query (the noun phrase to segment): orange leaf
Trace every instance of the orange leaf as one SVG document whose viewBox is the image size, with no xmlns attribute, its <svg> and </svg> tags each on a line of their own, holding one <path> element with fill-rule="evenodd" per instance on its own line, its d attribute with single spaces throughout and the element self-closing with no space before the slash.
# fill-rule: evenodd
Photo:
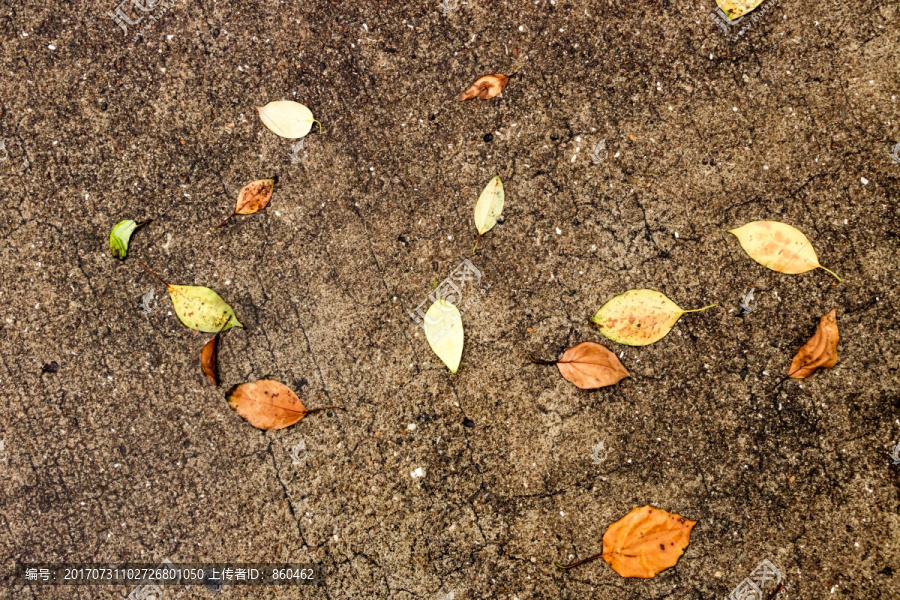
<svg viewBox="0 0 900 600">
<path fill-rule="evenodd" d="M 227 392 L 226 398 L 233 409 L 253 426 L 263 430 L 280 429 L 294 424 L 303 418 L 309 412 L 293 391 L 280 382 L 272 380 L 262 380 L 238 385 Z"/>
<path fill-rule="evenodd" d="M 240 192 L 236 205 L 235 211 L 221 222 L 215 229 L 221 228 L 226 223 L 236 214 L 246 215 L 255 213 L 266 207 L 270 200 L 274 189 L 274 179 L 266 179 L 264 180 L 256 180 L 245 185 Z"/>
<path fill-rule="evenodd" d="M 691 531 L 696 522 L 681 516 L 648 506 L 635 508 L 624 517 L 610 526 L 603 537 L 603 555 L 608 564 L 621 576 L 629 578 L 651 578 L 660 572 L 675 565 L 689 543 Z"/>
<path fill-rule="evenodd" d="M 563 377 L 582 389 L 595 389 L 617 384 L 621 379 L 631 376 L 614 353 L 602 345 L 591 342 L 582 342 L 568 349 L 556 364 Z"/>
<path fill-rule="evenodd" d="M 487 100 L 496 96 L 504 90 L 508 83 L 509 77 L 499 73 L 483 76 L 476 80 L 472 86 L 465 91 L 459 99 L 463 101 L 478 97 L 483 100 Z"/>
<path fill-rule="evenodd" d="M 603 557 L 619 575 L 629 578 L 651 578 L 660 572 L 675 565 L 690 542 L 690 533 L 696 522 L 681 516 L 648 506 L 633 508 L 625 517 L 610 525 L 603 537 L 603 553 L 565 566 L 557 564 L 559 568 L 568 569 Z"/>
<path fill-rule="evenodd" d="M 201 352 L 201 367 L 203 372 L 210 381 L 216 386 L 218 386 L 218 380 L 217 359 L 216 352 L 219 335 L 218 333 L 205 344 Z"/>
<path fill-rule="evenodd" d="M 789 378 L 801 379 L 809 377 L 819 368 L 831 368 L 837 363 L 837 347 L 839 340 L 839 332 L 836 317 L 836 308 L 827 314 L 821 317 L 816 331 L 812 338 L 803 345 L 793 359 L 788 374 Z"/>
<path fill-rule="evenodd" d="M 239 194 L 235 210 L 235 214 L 252 214 L 261 210 L 267 205 L 271 198 L 274 187 L 274 180 L 270 179 L 264 179 L 251 182 L 245 185 Z"/>
</svg>

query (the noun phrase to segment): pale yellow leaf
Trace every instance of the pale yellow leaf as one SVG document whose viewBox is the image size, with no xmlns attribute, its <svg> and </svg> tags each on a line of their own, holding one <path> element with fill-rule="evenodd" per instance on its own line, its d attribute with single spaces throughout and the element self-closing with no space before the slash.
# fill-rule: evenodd
<svg viewBox="0 0 900 600">
<path fill-rule="evenodd" d="M 684 310 L 659 291 L 647 289 L 639 289 L 628 291 L 611 299 L 590 320 L 604 336 L 618 343 L 635 346 L 649 345 L 661 339 L 668 334 L 682 314 L 705 310 L 716 305 L 690 310 Z"/>
<path fill-rule="evenodd" d="M 439 299 L 431 305 L 425 315 L 424 326 L 427 340 L 433 351 L 445 364 L 454 375 L 457 371 L 460 363 L 464 342 L 464 336 L 460 313 L 456 306 L 443 299 Z"/>
<path fill-rule="evenodd" d="M 264 125 L 272 132 L 282 137 L 290 139 L 297 139 L 306 136 L 310 131 L 313 123 L 318 123 L 309 108 L 299 103 L 292 101 L 273 101 L 262 107 L 258 107 L 259 115 Z"/>
<path fill-rule="evenodd" d="M 820 265 L 815 251 L 810 242 L 802 232 L 787 224 L 774 221 L 755 221 L 728 232 L 736 236 L 745 252 L 758 263 L 772 270 L 787 274 L 801 274 L 820 267 L 840 281 L 841 280 L 836 274 Z"/>
</svg>

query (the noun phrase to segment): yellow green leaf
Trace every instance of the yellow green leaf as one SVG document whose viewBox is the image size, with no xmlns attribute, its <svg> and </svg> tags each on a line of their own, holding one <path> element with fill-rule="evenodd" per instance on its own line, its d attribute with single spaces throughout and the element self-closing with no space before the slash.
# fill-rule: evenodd
<svg viewBox="0 0 900 600">
<path fill-rule="evenodd" d="M 613 298 L 597 311 L 591 321 L 605 337 L 619 343 L 635 346 L 649 345 L 663 338 L 671 330 L 682 314 L 706 310 L 716 304 L 697 309 L 684 310 L 659 291 L 647 289 L 638 289 L 628 291 Z"/>
<path fill-rule="evenodd" d="M 475 207 L 474 218 L 479 238 L 485 233 L 494 227 L 504 208 L 505 194 L 503 184 L 499 176 L 495 176 L 487 185 L 480 195 Z M 476 239 L 476 248 L 478 242 Z"/>
<path fill-rule="evenodd" d="M 262 107 L 258 107 L 259 115 L 264 125 L 272 132 L 282 137 L 290 139 L 297 139 L 306 136 L 310 131 L 313 123 L 317 123 L 308 107 L 293 101 L 273 101 Z"/>
<path fill-rule="evenodd" d="M 456 306 L 443 299 L 439 299 L 431 305 L 425 315 L 424 326 L 427 340 L 433 351 L 445 364 L 454 375 L 457 371 L 460 363 L 464 342 L 464 336 L 460 313 Z"/>
<path fill-rule="evenodd" d="M 777 272 L 788 274 L 801 274 L 820 267 L 840 281 L 840 277 L 820 264 L 815 251 L 810 242 L 802 232 L 787 224 L 774 221 L 755 221 L 728 232 L 736 236 L 745 252 L 758 263 Z"/>
<path fill-rule="evenodd" d="M 189 328 L 208 333 L 214 333 L 227 330 L 234 326 L 243 327 L 238 321 L 232 308 L 214 291 L 208 288 L 200 286 L 166 285 L 177 315 L 183 324 Z M 230 322 L 226 323 L 230 317 Z"/>
<path fill-rule="evenodd" d="M 185 326 L 198 331 L 209 333 L 217 333 L 226 331 L 235 326 L 242 327 L 233 310 L 216 292 L 208 288 L 200 286 L 193 286 L 171 285 L 159 277 L 145 264 L 139 263 L 145 270 L 164 285 L 168 290 L 178 317 Z"/>
</svg>

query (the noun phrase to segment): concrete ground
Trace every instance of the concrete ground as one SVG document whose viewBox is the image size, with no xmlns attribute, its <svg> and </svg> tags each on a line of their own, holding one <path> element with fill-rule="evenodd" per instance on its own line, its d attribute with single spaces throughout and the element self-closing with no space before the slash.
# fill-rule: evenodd
<svg viewBox="0 0 900 600">
<path fill-rule="evenodd" d="M 767 558 L 782 571 L 786 599 L 900 599 L 900 468 L 888 455 L 900 439 L 899 167 L 888 154 L 900 137 L 900 7 L 895 0 L 769 1 L 736 42 L 709 17 L 714 1 L 463 0 L 446 16 L 437 1 L 170 2 L 119 5 L 134 25 L 114 23 L 115 1 L 3 3 L 0 96 L 0 262 L 0 441 L 0 599 L 123 599 L 129 588 L 24 586 L 11 580 L 15 562 L 306 562 L 320 565 L 325 584 L 318 587 L 166 588 L 163 598 L 721 599 Z M 601 560 L 563 573 L 553 565 L 598 553 L 607 526 L 645 503 L 699 521 L 679 565 L 650 580 L 622 579 Z M 683 317 L 666 339 L 635 349 L 605 340 L 587 321 L 604 302 L 629 288 L 659 289 L 687 309 L 717 302 L 715 309 Z M 408 314 L 467 257 L 480 272 L 482 289 L 464 287 L 466 345 L 459 373 L 451 377 Z M 207 338 L 180 325 L 162 286 L 139 267 L 141 260 L 171 283 L 207 285 L 222 293 L 246 327 L 225 333 L 220 350 L 221 387 L 213 388 L 200 373 L 199 352 Z M 784 276 L 754 263 L 726 230 L 756 219 L 784 221 L 807 233 L 822 263 L 844 277 L 840 284 L 823 271 Z M 228 407 L 223 390 L 264 377 L 290 385 L 308 406 L 340 405 L 278 432 L 256 431 Z M 581 340 L 600 342 L 620 355 L 634 377 L 602 391 L 582 391 L 525 355 L 552 358 Z M 841 330 L 838 364 L 806 380 L 778 384 L 794 354 L 833 307 Z M 290 159 L 292 143 L 265 131 L 253 108 L 281 98 L 306 103 L 322 123 Z M 505 221 L 482 238 L 475 256 L 473 210 L 479 191 L 497 173 L 506 185 Z M 279 179 L 269 208 L 209 232 L 230 211 L 243 184 L 266 176 Z M 492 100 L 460 103 L 457 96 L 482 74 L 515 72 L 504 94 Z M 107 235 L 124 218 L 154 221 L 136 233 L 124 263 L 109 255 Z M 757 310 L 740 317 L 739 300 L 754 287 Z M 160 296 L 156 310 L 142 311 L 141 298 L 151 290 Z M 609 154 L 595 165 L 590 152 L 604 138 Z"/>
</svg>

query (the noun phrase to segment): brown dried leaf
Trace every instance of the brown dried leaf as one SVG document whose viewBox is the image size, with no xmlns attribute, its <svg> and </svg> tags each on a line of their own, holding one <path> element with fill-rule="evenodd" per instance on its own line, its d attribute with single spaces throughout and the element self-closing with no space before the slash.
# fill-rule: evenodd
<svg viewBox="0 0 900 600">
<path fill-rule="evenodd" d="M 816 331 L 812 338 L 802 346 L 793 359 L 787 377 L 797 379 L 809 378 L 818 368 L 831 368 L 837 363 L 837 347 L 839 340 L 839 332 L 836 317 L 836 309 L 821 317 Z"/>
<path fill-rule="evenodd" d="M 265 179 L 251 182 L 245 185 L 240 192 L 236 205 L 235 211 L 221 222 L 215 229 L 221 228 L 226 223 L 235 215 L 239 214 L 243 215 L 252 214 L 261 210 L 266 207 L 270 200 L 274 189 L 274 179 Z"/>
<path fill-rule="evenodd" d="M 201 352 L 201 367 L 203 372 L 210 381 L 216 386 L 218 386 L 217 353 L 217 345 L 220 334 L 217 334 L 205 344 Z"/>
<path fill-rule="evenodd" d="M 235 210 L 235 214 L 252 214 L 261 210 L 267 205 L 271 198 L 274 187 L 274 179 L 265 179 L 251 182 L 245 185 L 239 194 Z"/>
<path fill-rule="evenodd" d="M 226 394 L 226 398 L 233 409 L 253 426 L 265 430 L 280 429 L 295 424 L 310 412 L 306 408 L 294 392 L 282 383 L 272 380 L 261 380 L 254 382 L 241 384 L 229 390 Z"/>
<path fill-rule="evenodd" d="M 651 578 L 660 572 L 675 565 L 690 542 L 690 534 L 696 522 L 676 514 L 648 506 L 643 506 L 631 510 L 626 516 L 609 526 L 603 537 L 603 553 L 565 566 L 557 564 L 559 568 L 568 569 L 597 559 L 602 558 L 620 575 L 627 578 Z"/>
<path fill-rule="evenodd" d="M 624 517 L 610 526 L 603 537 L 603 547 L 604 559 L 622 577 L 651 578 L 660 572 L 675 565 L 689 543 L 691 531 L 696 522 L 681 516 L 648 506 L 633 509 Z"/>
<path fill-rule="evenodd" d="M 563 377 L 582 389 L 596 389 L 616 384 L 625 377 L 630 377 L 630 373 L 625 368 L 614 353 L 602 345 L 591 342 L 582 342 L 568 349 L 556 364 Z"/>
<path fill-rule="evenodd" d="M 460 98 L 460 101 L 465 101 L 477 97 L 483 100 L 488 100 L 498 95 L 504 90 L 508 83 L 509 77 L 499 73 L 483 76 L 476 80 L 473 85 L 464 92 Z"/>
</svg>

